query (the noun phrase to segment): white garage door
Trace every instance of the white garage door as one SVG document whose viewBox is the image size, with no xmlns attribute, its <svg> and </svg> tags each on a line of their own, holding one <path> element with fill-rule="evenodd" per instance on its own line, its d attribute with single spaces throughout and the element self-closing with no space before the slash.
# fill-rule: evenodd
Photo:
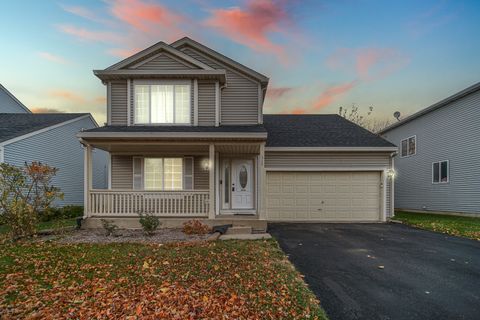
<svg viewBox="0 0 480 320">
<path fill-rule="evenodd" d="M 267 172 L 266 211 L 267 219 L 274 220 L 290 220 L 349 221 L 380 221 L 380 172 Z"/>
</svg>

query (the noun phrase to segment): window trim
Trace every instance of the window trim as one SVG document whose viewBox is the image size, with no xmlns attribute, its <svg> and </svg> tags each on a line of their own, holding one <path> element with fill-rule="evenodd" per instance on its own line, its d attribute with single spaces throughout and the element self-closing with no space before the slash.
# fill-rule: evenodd
<svg viewBox="0 0 480 320">
<path fill-rule="evenodd" d="M 186 157 L 173 157 L 175 156 L 166 157 L 156 156 L 152 157 L 148 156 L 150 157 L 143 157 L 143 161 L 142 172 L 143 177 L 142 178 L 143 190 L 147 191 L 158 192 L 167 192 L 184 191 L 188 191 L 185 189 L 184 176 L 185 176 L 184 159 Z M 180 189 L 166 189 L 165 186 L 165 159 L 181 159 L 182 161 L 182 175 L 181 179 L 182 183 L 182 188 Z M 162 167 L 162 188 L 160 189 L 148 189 L 147 190 L 145 181 L 146 177 L 145 163 L 146 163 L 145 159 L 161 159 Z M 193 180 L 193 175 L 192 177 L 192 182 Z"/>
<path fill-rule="evenodd" d="M 432 184 L 448 184 L 450 181 L 450 177 L 449 179 L 450 173 L 450 169 L 449 160 L 439 160 L 441 161 L 436 161 L 432 162 L 431 169 L 431 178 Z M 447 164 L 447 181 L 441 181 L 441 164 L 444 162 L 448 163 Z M 438 163 L 439 165 L 439 181 L 437 182 L 434 181 L 434 164 L 435 164 Z"/>
<path fill-rule="evenodd" d="M 132 120 L 133 125 L 140 126 L 192 126 L 192 109 L 195 101 L 192 102 L 192 89 L 193 85 L 191 80 L 163 80 L 156 79 L 152 80 L 133 80 L 132 97 L 132 115 L 133 113 Z M 150 94 L 148 111 L 149 115 L 149 119 L 151 119 L 151 85 L 188 85 L 189 87 L 188 94 L 189 92 L 189 122 L 181 123 L 156 123 L 146 122 L 148 123 L 140 122 L 136 123 L 136 91 L 135 87 L 138 85 L 149 85 L 149 94 Z M 173 116 L 174 122 L 176 117 L 175 106 L 175 88 L 173 93 L 174 101 L 174 112 Z"/>
<path fill-rule="evenodd" d="M 400 140 L 400 156 L 401 158 L 405 158 L 416 155 L 417 147 L 417 136 L 415 135 L 413 135 L 406 138 Z M 409 148 L 409 139 L 410 139 L 413 138 L 415 139 L 415 149 L 413 154 L 408 154 Z M 407 142 L 407 155 L 403 156 L 402 153 L 403 150 L 402 146 L 402 142 L 406 140 Z"/>
</svg>

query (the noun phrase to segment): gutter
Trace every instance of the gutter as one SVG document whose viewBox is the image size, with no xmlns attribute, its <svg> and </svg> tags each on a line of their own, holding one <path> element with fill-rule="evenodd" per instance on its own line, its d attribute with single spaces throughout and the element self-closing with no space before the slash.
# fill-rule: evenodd
<svg viewBox="0 0 480 320">
<path fill-rule="evenodd" d="M 379 152 L 386 151 L 397 152 L 399 147 L 266 147 L 265 150 L 267 152 L 306 152 L 318 151 L 325 152 L 352 152 L 356 151 L 361 152 L 370 152 L 375 151 Z"/>
<path fill-rule="evenodd" d="M 79 138 L 108 138 L 115 139 L 122 138 L 143 139 L 148 138 L 152 139 L 157 138 L 198 138 L 230 138 L 263 139 L 267 138 L 267 132 L 246 132 L 242 133 L 234 132 L 81 132 L 76 135 Z"/>
</svg>

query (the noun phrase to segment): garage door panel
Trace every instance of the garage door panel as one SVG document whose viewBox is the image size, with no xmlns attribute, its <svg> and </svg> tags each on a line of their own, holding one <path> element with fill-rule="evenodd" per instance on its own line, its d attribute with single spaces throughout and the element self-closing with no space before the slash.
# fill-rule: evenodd
<svg viewBox="0 0 480 320">
<path fill-rule="evenodd" d="M 378 221 L 380 217 L 380 172 L 267 172 L 267 186 L 266 203 L 267 219 L 293 220 L 313 220 L 320 221 L 324 220 L 353 221 Z"/>
</svg>

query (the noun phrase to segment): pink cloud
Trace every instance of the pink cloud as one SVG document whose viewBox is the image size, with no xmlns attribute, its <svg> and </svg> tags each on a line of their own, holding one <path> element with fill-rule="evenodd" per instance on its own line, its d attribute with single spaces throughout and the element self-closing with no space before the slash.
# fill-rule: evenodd
<svg viewBox="0 0 480 320">
<path fill-rule="evenodd" d="M 66 111 L 61 111 L 61 110 L 54 108 L 38 107 L 34 107 L 30 109 L 32 113 L 63 113 Z"/>
<path fill-rule="evenodd" d="M 291 87 L 272 87 L 267 90 L 267 97 L 271 98 L 272 99 L 276 99 L 280 98 L 285 95 L 292 91 L 294 89 Z"/>
<path fill-rule="evenodd" d="M 57 90 L 52 90 L 48 93 L 50 97 L 58 99 L 62 99 L 73 103 L 85 103 L 86 100 L 81 96 L 78 94 L 74 92 L 68 91 L 69 90 L 55 89 Z"/>
<path fill-rule="evenodd" d="M 108 21 L 97 16 L 97 14 L 91 10 L 87 8 L 80 6 L 60 5 L 64 11 L 83 18 L 86 19 L 96 22 L 104 23 L 108 23 Z"/>
<path fill-rule="evenodd" d="M 301 108 L 295 108 L 293 109 L 288 113 L 293 114 L 301 115 L 299 114 L 305 114 L 307 113 L 307 109 Z"/>
<path fill-rule="evenodd" d="M 312 106 L 312 110 L 318 110 L 329 105 L 344 95 L 351 90 L 358 84 L 358 80 L 356 80 L 345 83 L 329 87 L 318 96 Z"/>
<path fill-rule="evenodd" d="M 183 33 L 177 25 L 182 25 L 187 24 L 187 20 L 180 15 L 172 11 L 165 6 L 156 3 L 139 0 L 120 0 L 112 2 L 111 13 L 118 19 L 137 30 L 147 33 L 152 33 L 157 34 L 161 33 L 165 37 L 169 38 L 164 40 L 172 40 L 180 37 Z"/>
<path fill-rule="evenodd" d="M 269 38 L 270 33 L 277 33 L 283 31 L 282 25 L 290 20 L 289 16 L 285 7 L 285 1 L 259 0 L 248 0 L 245 8 L 235 7 L 227 9 L 215 9 L 211 10 L 211 17 L 204 22 L 208 26 L 216 28 L 231 39 L 256 51 L 275 54 L 282 62 L 287 62 L 285 50 L 283 47 L 272 42 Z"/>
<path fill-rule="evenodd" d="M 106 105 L 107 101 L 107 98 L 104 96 L 99 96 L 95 98 L 94 97 L 93 102 L 97 104 Z"/>
<path fill-rule="evenodd" d="M 342 48 L 334 52 L 325 62 L 328 67 L 334 70 L 341 70 L 349 72 L 354 72 L 356 78 L 365 81 L 371 81 L 381 79 L 389 75 L 407 65 L 410 60 L 408 56 L 397 50 L 392 48 L 384 48 L 371 47 L 367 48 L 360 48 L 356 49 Z"/>
<path fill-rule="evenodd" d="M 117 43 L 122 41 L 123 39 L 119 34 L 107 31 L 94 31 L 76 27 L 68 25 L 61 25 L 57 28 L 64 33 L 71 35 L 82 41 L 88 41 L 110 43 Z"/>
<path fill-rule="evenodd" d="M 58 55 L 53 54 L 48 52 L 38 52 L 38 55 L 42 58 L 49 61 L 61 64 L 68 64 L 69 62 L 64 58 Z"/>
<path fill-rule="evenodd" d="M 359 78 L 366 80 L 372 80 L 382 78 L 390 74 L 404 66 L 409 62 L 409 58 L 402 54 L 398 51 L 390 48 L 367 48 L 358 51 L 356 55 L 356 71 Z"/>
<path fill-rule="evenodd" d="M 140 51 L 142 49 L 131 49 L 117 48 L 107 49 L 107 53 L 113 56 L 122 58 L 126 58 Z"/>
</svg>

